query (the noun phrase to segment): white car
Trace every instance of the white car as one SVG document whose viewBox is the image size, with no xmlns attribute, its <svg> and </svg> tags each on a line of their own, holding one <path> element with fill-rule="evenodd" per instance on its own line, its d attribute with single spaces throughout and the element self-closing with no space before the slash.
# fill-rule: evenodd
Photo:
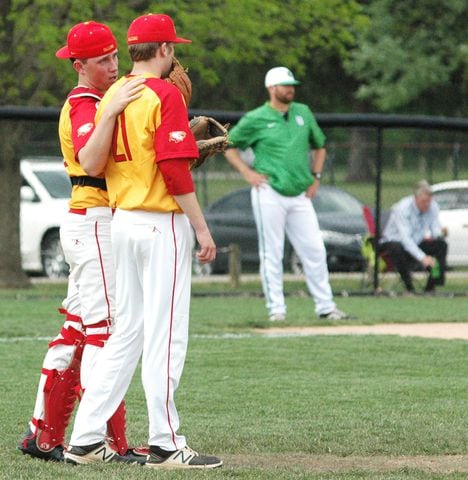
<svg viewBox="0 0 468 480">
<path fill-rule="evenodd" d="M 440 219 L 442 227 L 445 227 L 448 231 L 447 241 L 448 245 L 448 251 L 447 262 L 449 266 L 468 266 L 468 180 L 458 180 L 439 183 L 432 185 L 433 198 L 436 200 L 440 207 Z"/>
<path fill-rule="evenodd" d="M 63 164 L 63 159 L 59 157 L 40 157 L 36 158 L 26 158 L 20 161 L 20 170 L 22 178 L 20 210 L 20 245 L 22 260 L 22 269 L 29 273 L 41 274 L 51 278 L 62 278 L 67 276 L 69 271 L 60 243 L 59 230 L 62 219 L 67 210 L 71 191 L 71 184 Z"/>
</svg>

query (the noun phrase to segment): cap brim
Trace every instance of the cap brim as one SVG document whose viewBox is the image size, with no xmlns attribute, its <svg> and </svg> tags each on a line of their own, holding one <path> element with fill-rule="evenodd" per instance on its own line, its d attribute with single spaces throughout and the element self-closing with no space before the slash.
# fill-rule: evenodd
<svg viewBox="0 0 468 480">
<path fill-rule="evenodd" d="M 290 81 L 282 82 L 275 85 L 285 86 L 298 85 L 299 85 L 302 83 L 294 79 L 294 81 Z"/>
<path fill-rule="evenodd" d="M 176 39 L 171 42 L 174 43 L 192 43 L 192 40 L 187 39 L 180 37 L 176 37 Z"/>
<path fill-rule="evenodd" d="M 64 46 L 55 53 L 56 57 L 62 59 L 67 59 L 71 58 L 68 46 Z"/>
</svg>

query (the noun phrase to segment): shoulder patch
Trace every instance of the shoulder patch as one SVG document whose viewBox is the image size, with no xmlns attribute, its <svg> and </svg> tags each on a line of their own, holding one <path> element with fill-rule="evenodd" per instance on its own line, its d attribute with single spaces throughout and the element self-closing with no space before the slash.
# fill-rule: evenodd
<svg viewBox="0 0 468 480">
<path fill-rule="evenodd" d="M 183 141 L 184 140 L 186 136 L 186 132 L 184 131 L 172 131 L 170 132 L 169 133 L 169 142 L 179 143 Z"/>
<path fill-rule="evenodd" d="M 92 130 L 94 126 L 94 124 L 90 122 L 89 122 L 82 125 L 77 129 L 77 133 L 78 137 L 83 136 L 84 136 Z"/>
</svg>

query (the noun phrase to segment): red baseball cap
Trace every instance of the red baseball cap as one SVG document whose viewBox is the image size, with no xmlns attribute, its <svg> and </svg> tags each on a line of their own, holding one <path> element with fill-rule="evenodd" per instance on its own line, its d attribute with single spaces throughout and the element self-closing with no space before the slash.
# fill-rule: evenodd
<svg viewBox="0 0 468 480">
<path fill-rule="evenodd" d="M 56 57 L 63 59 L 75 58 L 82 59 L 96 57 L 107 54 L 117 49 L 117 42 L 110 28 L 103 24 L 93 21 L 88 21 L 74 26 L 70 29 L 67 38 L 67 45 L 63 47 L 56 52 Z"/>
<path fill-rule="evenodd" d="M 148 14 L 136 18 L 131 24 L 128 30 L 127 37 L 127 41 L 128 45 L 144 43 L 157 42 L 187 43 L 191 43 L 191 40 L 179 37 L 177 37 L 176 31 L 173 20 L 170 16 L 163 14 Z"/>
</svg>

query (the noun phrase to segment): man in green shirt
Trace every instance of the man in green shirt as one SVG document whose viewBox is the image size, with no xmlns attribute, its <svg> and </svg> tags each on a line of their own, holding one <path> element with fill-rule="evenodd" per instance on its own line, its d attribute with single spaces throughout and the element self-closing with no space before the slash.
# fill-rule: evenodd
<svg viewBox="0 0 468 480">
<path fill-rule="evenodd" d="M 265 83 L 270 99 L 265 104 L 247 113 L 230 132 L 229 140 L 233 148 L 228 149 L 225 155 L 230 164 L 239 171 L 246 181 L 252 186 L 251 199 L 259 240 L 260 272 L 270 321 L 285 320 L 286 308 L 283 289 L 283 262 L 285 233 L 302 262 L 308 288 L 315 302 L 315 312 L 322 318 L 333 320 L 345 319 L 349 316 L 336 308 L 329 282 L 325 248 L 311 199 L 317 192 L 326 155 L 325 137 L 308 106 L 294 101 L 295 85 L 299 84 L 290 70 L 284 67 L 275 67 L 266 72 Z M 250 147 L 255 157 L 251 168 L 242 159 L 238 149 L 244 150 Z M 313 158 L 311 163 L 310 148 L 313 152 Z"/>
</svg>

